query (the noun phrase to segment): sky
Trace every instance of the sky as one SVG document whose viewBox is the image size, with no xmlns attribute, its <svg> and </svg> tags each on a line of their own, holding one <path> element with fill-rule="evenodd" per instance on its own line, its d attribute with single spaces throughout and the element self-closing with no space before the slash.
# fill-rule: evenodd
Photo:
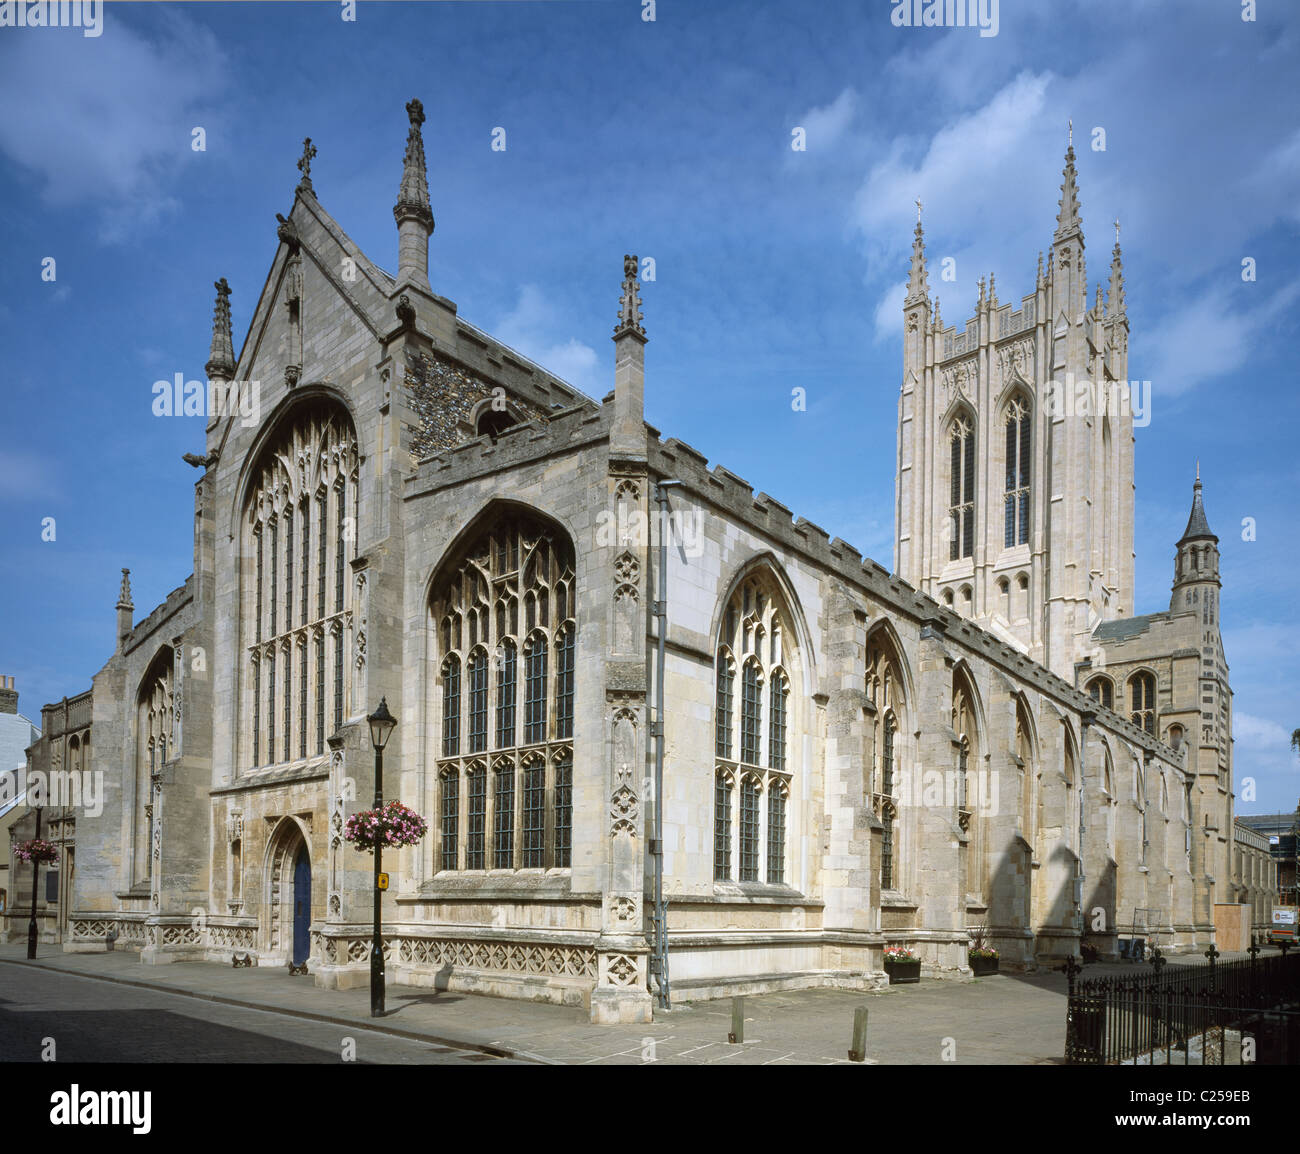
<svg viewBox="0 0 1300 1154">
<path fill-rule="evenodd" d="M 0 672 L 15 677 L 23 713 L 85 689 L 112 651 L 120 568 L 129 566 L 138 620 L 191 572 L 194 471 L 179 458 L 204 447 L 202 417 L 154 417 L 153 382 L 205 376 L 215 279 L 229 279 L 237 351 L 276 248 L 275 213 L 290 211 L 304 136 L 319 149 L 311 170 L 317 197 L 373 261 L 394 272 L 398 240 L 393 218 L 411 97 L 423 100 L 432 209 L 430 282 L 467 319 L 597 398 L 613 388 L 613 333 L 624 252 L 654 258 L 656 279 L 642 287 L 647 335 L 646 419 L 889 567 L 891 563 L 902 300 L 918 197 L 922 201 L 932 285 L 949 325 L 972 315 L 980 277 L 994 273 L 1002 302 L 1032 291 L 1037 254 L 1051 246 L 1068 123 L 1072 119 L 1090 279 L 1104 277 L 1119 218 L 1130 324 L 1130 377 L 1151 382 L 1151 423 L 1136 430 L 1137 613 L 1165 610 L 1198 457 L 1209 522 L 1222 541 L 1222 625 L 1234 696 L 1238 813 L 1292 810 L 1300 796 L 1300 763 L 1288 746 L 1300 718 L 1300 645 L 1296 337 L 1300 284 L 1300 5 L 1259 3 L 1251 21 L 1236 0 L 1000 0 L 995 36 L 971 27 L 895 27 L 892 0 L 792 3 L 663 0 L 360 3 L 107 4 L 100 36 L 74 28 L 0 28 L 0 576 L 7 590 L 0 625 Z M 952 257 L 955 281 L 938 281 L 942 259 Z"/>
</svg>

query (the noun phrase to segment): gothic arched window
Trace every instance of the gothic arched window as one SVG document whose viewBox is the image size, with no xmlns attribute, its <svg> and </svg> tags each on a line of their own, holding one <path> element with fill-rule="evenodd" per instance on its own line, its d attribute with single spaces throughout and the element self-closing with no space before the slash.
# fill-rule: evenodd
<svg viewBox="0 0 1300 1154">
<path fill-rule="evenodd" d="M 972 556 L 975 527 L 975 435 L 972 423 L 966 417 L 959 417 L 953 423 L 949 434 L 950 448 L 950 561 Z"/>
<path fill-rule="evenodd" d="M 460 549 L 435 584 L 430 600 L 430 631 L 442 655 L 440 690 L 428 699 L 440 707 L 440 739 L 430 745 L 439 752 L 439 782 L 455 781 L 456 812 L 443 812 L 435 861 L 441 870 L 570 868 L 572 843 L 573 751 L 576 643 L 574 546 L 557 527 L 537 516 L 511 509 L 498 515 Z M 487 753 L 489 717 L 493 720 L 491 766 L 462 757 Z M 462 793 L 467 801 L 462 815 L 458 801 Z"/>
<path fill-rule="evenodd" d="M 872 707 L 871 718 L 875 756 L 871 770 L 870 789 L 875 813 L 881 824 L 880 886 L 882 890 L 900 889 L 900 878 L 897 836 L 900 776 L 898 772 L 897 750 L 900 712 L 903 708 L 903 688 L 900 668 L 895 650 L 887 632 L 882 629 L 872 634 L 867 643 L 865 694 Z"/>
<path fill-rule="evenodd" d="M 1148 733 L 1155 734 L 1155 680 L 1153 675 L 1148 672 L 1139 672 L 1129 680 L 1130 700 L 1130 721 Z"/>
<path fill-rule="evenodd" d="M 1094 678 L 1087 683 L 1087 692 L 1092 699 L 1108 709 L 1114 709 L 1114 687 L 1109 678 L 1100 676 Z"/>
<path fill-rule="evenodd" d="M 797 723 L 797 699 L 790 630 L 792 622 L 774 580 L 767 573 L 742 580 L 727 604 L 717 648 L 715 719 L 714 880 L 732 880 L 733 829 L 738 834 L 736 881 L 786 883 L 789 777 L 797 743 L 790 740 Z M 735 700 L 737 672 L 740 680 L 739 709 Z M 764 729 L 764 687 L 768 711 Z M 766 793 L 766 807 L 759 800 Z"/>
<path fill-rule="evenodd" d="M 252 472 L 244 512 L 243 556 L 250 560 L 242 595 L 245 667 L 242 747 L 247 764 L 255 768 L 325 754 L 327 703 L 333 698 L 333 728 L 342 726 L 347 678 L 345 651 L 352 636 L 349 559 L 355 551 L 358 447 L 351 419 L 339 404 L 317 399 L 290 412 L 266 444 Z M 326 605 L 325 592 L 331 554 L 335 593 L 332 605 Z M 314 607 L 309 594 L 314 577 L 317 592 Z M 332 522 L 324 514 L 331 503 L 336 511 Z M 333 687 L 325 680 L 332 659 Z"/>
<path fill-rule="evenodd" d="M 1031 421 L 1029 410 L 1023 399 L 1016 397 L 1008 407 L 1005 426 L 1004 548 L 1028 543 L 1028 521 L 1029 517 Z"/>
<path fill-rule="evenodd" d="M 154 821 L 153 816 L 153 784 L 155 775 L 160 774 L 168 757 L 168 750 L 173 728 L 173 652 L 169 647 L 157 656 L 143 679 L 137 697 L 136 746 L 136 788 L 134 834 L 134 882 L 146 881 L 151 875 L 153 866 Z"/>
</svg>

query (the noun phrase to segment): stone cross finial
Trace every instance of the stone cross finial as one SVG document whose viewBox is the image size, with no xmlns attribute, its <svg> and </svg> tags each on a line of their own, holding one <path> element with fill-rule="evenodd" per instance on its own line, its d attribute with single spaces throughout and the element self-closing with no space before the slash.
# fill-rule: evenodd
<svg viewBox="0 0 1300 1154">
<path fill-rule="evenodd" d="M 620 298 L 620 308 L 619 321 L 615 328 L 614 334 L 615 340 L 624 335 L 633 335 L 644 338 L 645 331 L 642 324 L 641 305 L 639 297 L 639 261 L 636 255 L 624 254 L 624 267 L 623 292 Z"/>
<path fill-rule="evenodd" d="M 922 208 L 923 208 L 922 202 L 918 196 L 915 202 L 917 213 L 917 224 L 920 225 L 921 221 Z"/>
<path fill-rule="evenodd" d="M 1121 228 L 1119 220 L 1117 216 L 1113 222 L 1115 233 L 1115 241 L 1117 247 L 1120 241 L 1120 232 Z"/>
<path fill-rule="evenodd" d="M 1073 137 L 1072 126 L 1072 117 L 1068 121 L 1068 146 L 1072 148 L 1072 141 Z"/>
<path fill-rule="evenodd" d="M 297 162 L 297 167 L 302 175 L 298 187 L 309 191 L 313 190 L 310 174 L 311 161 L 317 154 L 317 149 L 312 145 L 311 138 L 304 138 L 302 156 Z"/>
</svg>

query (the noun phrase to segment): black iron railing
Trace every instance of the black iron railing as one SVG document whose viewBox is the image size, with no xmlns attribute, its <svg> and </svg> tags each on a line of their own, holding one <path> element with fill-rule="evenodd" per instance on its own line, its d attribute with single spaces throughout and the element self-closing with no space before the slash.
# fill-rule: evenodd
<svg viewBox="0 0 1300 1154">
<path fill-rule="evenodd" d="M 1259 958 L 1256 953 L 1251 959 L 1216 965 L 1217 952 L 1207 952 L 1208 965 L 1170 966 L 1157 954 L 1152 972 L 1078 981 L 1079 966 L 1067 964 L 1069 990 L 1066 1057 L 1071 1064 L 1153 1063 L 1158 1064 L 1291 1064 L 1300 1062 L 1300 955 Z"/>
</svg>

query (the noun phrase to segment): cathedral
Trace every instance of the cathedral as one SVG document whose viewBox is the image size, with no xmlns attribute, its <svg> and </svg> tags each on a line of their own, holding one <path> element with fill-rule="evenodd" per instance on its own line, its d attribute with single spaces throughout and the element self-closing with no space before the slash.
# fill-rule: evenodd
<svg viewBox="0 0 1300 1154">
<path fill-rule="evenodd" d="M 1034 969 L 1090 947 L 1109 958 L 1138 912 L 1166 950 L 1191 950 L 1214 941 L 1216 904 L 1227 901 L 1233 823 L 1230 692 L 1219 630 L 1218 552 L 1196 477 L 1188 526 L 1177 544 L 1169 609 L 1134 616 L 1134 420 L 1127 371 L 1129 325 L 1117 227 L 1106 289 L 1089 298 L 1074 151 L 1067 151 L 1056 229 L 1027 296 L 1002 305 L 991 276 L 962 325 L 945 324 L 929 291 L 920 208 L 904 302 L 893 573 L 644 419 L 645 345 L 638 258 L 623 258 L 612 392 L 594 401 L 464 319 L 427 276 L 432 216 L 418 101 L 412 101 L 397 201 L 395 276 L 361 252 L 315 195 L 309 146 L 239 353 L 235 353 L 227 282 L 216 282 L 204 452 L 185 457 L 195 469 L 192 575 L 139 621 L 124 570 L 116 612 L 116 648 L 84 699 L 75 759 L 104 778 L 98 812 L 49 811 L 76 835 L 64 949 L 137 948 L 146 964 L 249 956 L 257 965 L 300 963 L 327 989 L 368 984 L 374 861 L 342 836 L 349 816 L 372 807 L 376 759 L 366 718 L 383 700 L 399 722 L 384 752 L 383 792 L 424 815 L 429 831 L 416 846 L 385 852 L 384 936 L 389 982 L 584 1006 L 594 1022 L 645 1022 L 657 1002 L 816 986 L 864 989 L 883 985 L 885 948 L 910 947 L 928 976 L 966 979 L 972 930 L 992 941 L 1006 970 Z M 40 747 L 31 768 L 59 769 L 64 750 Z"/>
</svg>

